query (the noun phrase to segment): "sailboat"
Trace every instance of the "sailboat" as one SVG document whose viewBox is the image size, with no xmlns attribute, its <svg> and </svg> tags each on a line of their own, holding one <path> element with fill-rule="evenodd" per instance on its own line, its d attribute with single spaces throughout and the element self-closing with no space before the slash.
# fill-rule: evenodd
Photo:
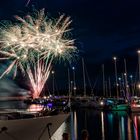
<svg viewBox="0 0 140 140">
<path fill-rule="evenodd" d="M 126 65 L 126 61 L 124 58 L 124 66 L 125 74 L 124 72 L 125 79 L 124 77 L 125 87 L 126 95 L 126 100 L 125 98 L 121 98 L 119 95 L 118 88 L 118 82 L 117 73 L 116 58 L 115 61 L 115 72 L 116 84 L 116 88 L 117 98 L 107 98 L 106 101 L 106 105 L 104 109 L 106 110 L 115 111 L 128 111 L 128 107 L 129 107 L 127 100 L 129 96 L 128 92 L 128 88 L 127 73 Z"/>
<path fill-rule="evenodd" d="M 140 111 L 140 101 L 139 92 L 138 90 L 137 96 L 131 96 L 130 105 L 130 110 L 132 113 L 136 113 L 134 112 L 139 113 Z M 140 83 L 139 85 L 140 79 L 140 50 L 138 50 L 138 87 L 140 91 Z M 136 84 L 136 81 L 135 82 Z M 135 88 L 136 88 L 136 87 L 135 86 Z M 134 95 L 134 94 L 133 93 L 133 95 Z"/>
<path fill-rule="evenodd" d="M 0 120 L 0 139 L 3 140 L 8 140 L 12 139 L 19 140 L 49 140 L 54 133 L 59 127 L 66 119 L 68 116 L 68 115 L 65 114 L 61 115 L 49 116 L 39 117 L 23 119 L 7 120 Z"/>
<path fill-rule="evenodd" d="M 82 57 L 82 63 L 83 77 L 83 96 L 77 97 L 77 105 L 81 108 L 86 108 L 101 109 L 102 107 L 102 105 L 98 99 L 97 101 L 97 97 L 96 99 L 93 95 L 89 96 L 91 95 L 87 95 L 86 84 L 86 74 L 88 77 L 88 74 L 86 70 L 84 59 Z M 90 79 L 88 79 L 91 89 L 92 92 L 93 90 L 91 84 L 89 80 Z"/>
</svg>

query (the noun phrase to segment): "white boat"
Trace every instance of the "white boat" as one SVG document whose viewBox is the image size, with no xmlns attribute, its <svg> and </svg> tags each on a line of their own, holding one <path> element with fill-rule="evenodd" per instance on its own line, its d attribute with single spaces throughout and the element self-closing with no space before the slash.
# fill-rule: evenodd
<svg viewBox="0 0 140 140">
<path fill-rule="evenodd" d="M 50 116 L 34 117 L 28 118 L 16 119 L 8 120 L 4 118 L 3 120 L 1 117 L 0 124 L 0 140 L 49 140 L 50 138 L 54 133 L 67 118 L 68 118 L 69 114 L 59 114 L 57 115 Z M 9 115 L 12 115 L 12 113 L 10 114 L 9 112 Z M 27 114 L 26 115 L 29 117 Z"/>
<path fill-rule="evenodd" d="M 50 110 L 50 109 L 45 107 L 42 105 L 30 105 L 27 109 L 23 108 L 25 109 L 18 108 L 20 109 L 14 108 L 20 103 L 18 101 L 12 105 L 13 104 L 11 100 L 11 102 L 4 101 L 1 103 L 0 116 L 0 140 L 49 140 L 50 138 L 54 133 L 67 118 L 68 118 L 69 114 L 70 113 L 64 113 L 63 110 L 60 110 L 56 108 Z M 5 106 L 5 103 L 9 103 L 9 105 Z M 21 106 L 21 101 L 20 104 Z M 11 105 L 11 109 L 10 107 Z"/>
</svg>

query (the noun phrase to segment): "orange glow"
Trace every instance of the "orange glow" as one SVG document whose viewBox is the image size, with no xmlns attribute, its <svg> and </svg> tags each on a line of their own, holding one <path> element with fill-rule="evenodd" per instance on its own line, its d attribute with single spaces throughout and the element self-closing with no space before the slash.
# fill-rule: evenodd
<svg viewBox="0 0 140 140">
<path fill-rule="evenodd" d="M 43 106 L 41 105 L 31 104 L 33 105 L 30 105 L 28 109 L 27 110 L 27 111 L 32 112 L 37 112 L 42 110 L 43 108 Z"/>
</svg>

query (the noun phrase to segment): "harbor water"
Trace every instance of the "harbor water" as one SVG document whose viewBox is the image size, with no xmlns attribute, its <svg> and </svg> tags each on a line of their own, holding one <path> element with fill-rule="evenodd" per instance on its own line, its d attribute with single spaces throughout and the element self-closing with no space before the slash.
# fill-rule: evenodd
<svg viewBox="0 0 140 140">
<path fill-rule="evenodd" d="M 140 113 L 129 113 L 126 111 L 104 111 L 92 109 L 78 109 L 78 110 L 71 112 L 69 117 L 57 130 L 53 135 L 51 139 L 52 140 L 62 140 L 62 134 L 65 132 L 69 133 L 70 139 L 71 140 L 81 140 L 81 133 L 83 129 L 84 129 L 88 130 L 89 134 L 89 140 L 139 140 L 140 138 Z M 0 101 L 0 108 L 19 108 L 26 108 L 25 104 L 21 102 L 14 101 L 10 102 L 9 101 L 5 102 Z M 51 132 L 51 128 L 50 126 L 50 130 Z"/>
<path fill-rule="evenodd" d="M 67 121 L 62 124 L 53 136 L 52 139 L 53 140 L 61 140 L 62 138 L 62 134 L 65 132 L 69 133 L 70 137 L 70 140 L 81 140 L 81 132 L 83 129 L 87 129 L 89 133 L 89 136 L 90 140 L 135 140 L 139 140 L 140 138 L 140 115 L 138 112 L 137 114 L 133 113 L 129 113 L 125 111 L 117 111 L 107 112 L 99 111 L 91 109 L 81 109 L 74 112 L 73 111 Z"/>
</svg>

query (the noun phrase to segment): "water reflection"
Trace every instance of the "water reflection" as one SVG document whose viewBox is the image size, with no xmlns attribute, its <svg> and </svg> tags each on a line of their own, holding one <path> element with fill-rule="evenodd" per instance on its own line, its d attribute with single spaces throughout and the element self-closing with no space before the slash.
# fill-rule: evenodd
<svg viewBox="0 0 140 140">
<path fill-rule="evenodd" d="M 81 110 L 76 111 L 78 112 L 74 112 L 70 115 L 72 116 L 65 122 L 65 128 L 60 127 L 62 133 L 64 132 L 68 132 L 70 135 L 70 140 L 80 140 L 81 132 L 83 129 L 87 129 L 89 133 L 90 137 L 90 140 L 111 140 L 109 139 L 118 140 L 139 140 L 140 134 L 140 114 L 128 114 L 128 113 L 124 111 L 114 112 L 107 112 L 97 111 L 89 109 L 85 109 Z M 68 129 L 65 129 L 69 127 L 72 127 Z"/>
<path fill-rule="evenodd" d="M 139 140 L 140 136 L 140 113 L 132 113 L 128 114 L 128 112 L 122 111 L 105 112 L 92 110 L 93 109 L 80 109 L 75 112 L 72 112 L 68 120 L 61 125 L 52 138 L 52 140 L 61 140 L 62 138 L 62 134 L 67 131 L 70 135 L 70 140 L 80 140 L 81 132 L 83 129 L 87 129 L 89 133 L 90 137 L 90 140 L 111 140 L 109 139 L 118 140 Z M 35 111 L 36 110 L 42 110 L 42 106 L 30 106 L 30 107 L 26 105 L 21 101 L 1 101 L 0 103 L 0 107 L 1 109 L 6 108 L 28 108 L 31 112 L 31 110 Z"/>
<path fill-rule="evenodd" d="M 101 120 L 102 132 L 102 140 L 103 140 L 105 139 L 104 128 L 105 130 L 104 125 L 104 114 L 105 113 L 101 112 Z"/>
<path fill-rule="evenodd" d="M 74 118 L 74 123 L 73 121 L 74 125 L 74 135 L 76 140 L 77 138 L 77 116 L 75 111 L 73 115 L 75 116 L 73 116 Z"/>
<path fill-rule="evenodd" d="M 124 117 L 122 115 L 119 122 L 119 134 L 120 136 L 119 137 L 123 140 L 125 140 L 125 130 L 124 121 Z"/>
<path fill-rule="evenodd" d="M 127 132 L 128 130 L 127 135 L 128 133 L 128 140 L 132 140 L 131 125 L 131 120 L 129 115 L 127 122 L 128 126 Z"/>
<path fill-rule="evenodd" d="M 138 133 L 138 119 L 137 121 L 138 117 L 139 116 L 133 116 L 133 126 L 135 133 L 135 139 L 138 140 L 139 140 L 138 136 L 139 138 Z"/>
</svg>

